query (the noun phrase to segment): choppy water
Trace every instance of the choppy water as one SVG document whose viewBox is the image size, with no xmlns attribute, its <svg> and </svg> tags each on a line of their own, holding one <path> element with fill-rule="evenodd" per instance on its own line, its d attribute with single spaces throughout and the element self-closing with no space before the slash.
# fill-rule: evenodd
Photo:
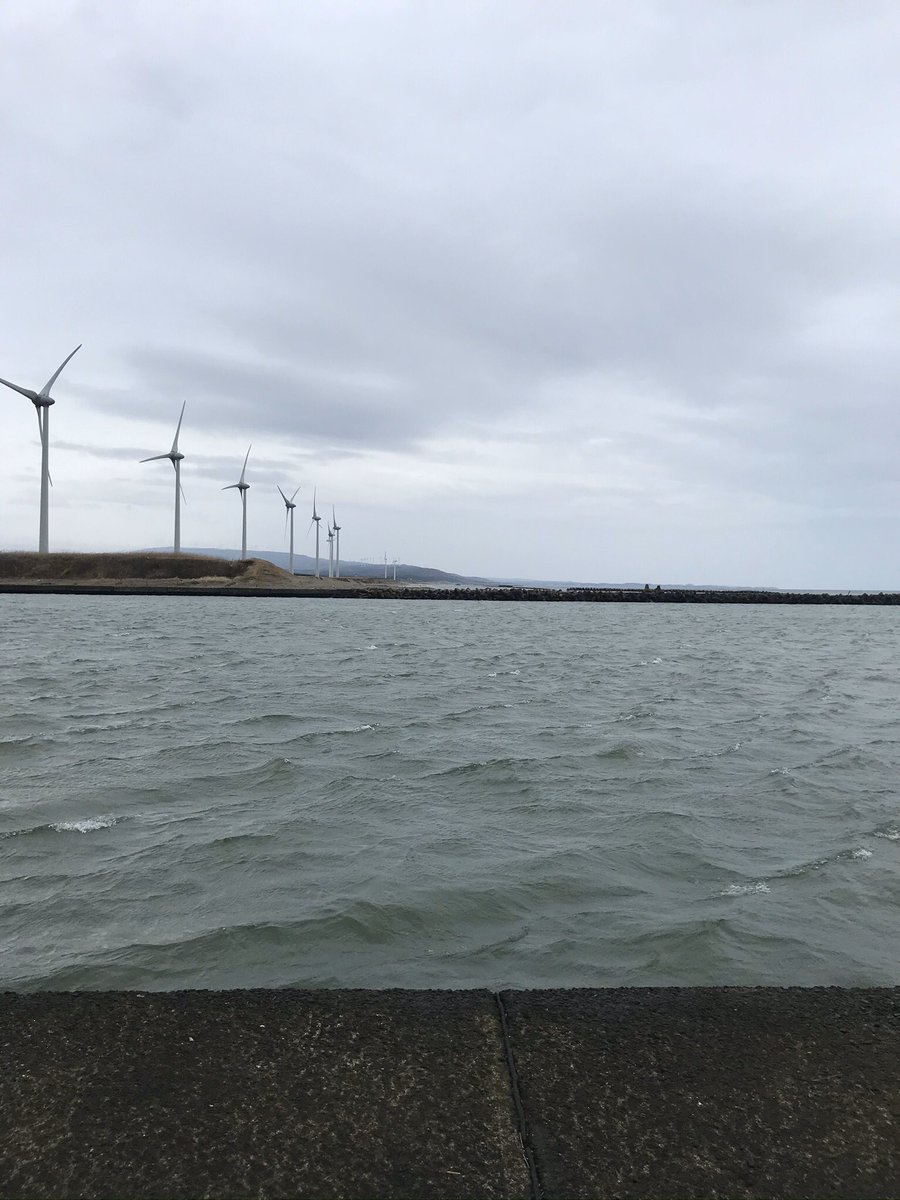
<svg viewBox="0 0 900 1200">
<path fill-rule="evenodd" d="M 280 986 L 537 986 L 747 983 L 896 984 L 900 882 L 900 613 L 889 609 L 212 599 L 0 596 L 0 985 L 17 989 Z"/>
</svg>

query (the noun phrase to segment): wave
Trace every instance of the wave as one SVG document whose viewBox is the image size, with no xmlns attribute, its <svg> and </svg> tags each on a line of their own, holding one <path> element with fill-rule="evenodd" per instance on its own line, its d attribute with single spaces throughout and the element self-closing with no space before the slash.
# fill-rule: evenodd
<svg viewBox="0 0 900 1200">
<path fill-rule="evenodd" d="M 64 833 L 73 832 L 84 834 L 112 827 L 125 818 L 109 815 L 90 817 L 81 819 L 42 824 L 8 831 L 0 832 L 0 840 L 8 839 L 41 833 L 52 832 Z"/>
<path fill-rule="evenodd" d="M 0 738 L 0 755 L 9 752 L 13 753 L 22 749 L 37 749 L 55 745 L 55 739 L 31 734 L 25 735 Z"/>
<path fill-rule="evenodd" d="M 766 894 L 770 893 L 771 889 L 768 883 L 764 880 L 758 880 L 748 883 L 734 883 L 726 887 L 719 895 L 724 896 L 740 896 L 754 894 Z"/>
</svg>

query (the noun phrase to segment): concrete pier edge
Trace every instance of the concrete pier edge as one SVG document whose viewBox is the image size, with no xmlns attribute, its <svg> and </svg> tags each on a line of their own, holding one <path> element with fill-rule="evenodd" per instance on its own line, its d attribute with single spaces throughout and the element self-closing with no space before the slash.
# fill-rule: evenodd
<svg viewBox="0 0 900 1200">
<path fill-rule="evenodd" d="M 0 1197 L 17 1197 L 508 1197 L 879 1197 L 900 1196 L 900 988 L 723 987 L 473 991 L 297 990 L 6 993 L 0 996 Z"/>
</svg>

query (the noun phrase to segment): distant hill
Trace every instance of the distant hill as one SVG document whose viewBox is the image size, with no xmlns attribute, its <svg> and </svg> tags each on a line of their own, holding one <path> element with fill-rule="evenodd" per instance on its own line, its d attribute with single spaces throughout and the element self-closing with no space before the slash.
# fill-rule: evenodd
<svg viewBox="0 0 900 1200">
<path fill-rule="evenodd" d="M 495 581 L 464 576 L 421 566 L 397 563 L 397 581 L 446 586 L 468 586 L 477 585 L 488 586 Z M 340 568 L 342 577 L 384 579 L 384 563 L 366 563 L 341 560 Z M 229 561 L 239 559 L 239 552 L 231 549 L 207 548 L 184 548 L 183 553 L 223 559 Z M 284 551 L 253 550 L 248 552 L 253 558 L 264 559 L 283 569 L 288 570 L 289 555 Z M 315 559 L 307 555 L 294 553 L 294 575 L 315 575 Z M 320 575 L 328 576 L 328 556 L 320 556 Z M 394 564 L 388 564 L 387 579 L 393 580 Z M 153 548 L 152 553 L 165 552 L 166 547 Z"/>
</svg>

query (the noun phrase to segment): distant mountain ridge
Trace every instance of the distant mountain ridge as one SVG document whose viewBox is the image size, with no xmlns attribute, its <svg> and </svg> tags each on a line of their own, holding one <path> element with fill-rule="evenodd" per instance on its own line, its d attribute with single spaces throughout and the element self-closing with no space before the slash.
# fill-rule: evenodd
<svg viewBox="0 0 900 1200">
<path fill-rule="evenodd" d="M 397 563 L 397 581 L 445 586 L 518 587 L 548 588 L 562 590 L 587 587 L 595 588 L 640 589 L 646 586 L 644 582 L 610 582 L 563 580 L 552 580 L 512 577 L 485 577 L 467 576 L 418 565 Z M 384 578 L 384 564 L 342 559 L 340 566 L 342 577 Z M 239 551 L 232 549 L 184 547 L 183 553 L 215 557 L 231 561 L 240 558 Z M 738 591 L 748 588 L 736 585 L 686 584 L 662 583 L 662 589 Z M 266 560 L 283 569 L 288 570 L 289 555 L 284 551 L 248 550 L 248 556 Z M 294 553 L 294 574 L 299 575 L 315 575 L 315 559 L 307 554 Z M 320 575 L 327 576 L 328 560 L 327 553 L 320 556 Z M 393 580 L 393 563 L 388 563 L 387 578 Z M 170 547 L 153 547 L 150 552 L 166 552 Z M 784 590 L 770 587 L 757 587 L 753 590 Z M 657 586 L 654 580 L 650 586 Z"/>
<path fill-rule="evenodd" d="M 465 576 L 416 565 L 397 563 L 397 581 L 467 586 L 492 586 L 493 580 Z M 384 578 L 385 567 L 383 563 L 367 563 L 342 559 L 340 565 L 341 577 L 374 578 Z M 238 550 L 213 548 L 182 547 L 182 553 L 220 558 L 229 561 L 241 558 Z M 248 556 L 265 560 L 288 571 L 289 556 L 285 551 L 248 550 Z M 311 556 L 294 552 L 294 575 L 315 575 L 315 559 Z M 328 576 L 328 554 L 320 557 L 320 576 Z M 393 581 L 393 563 L 387 565 L 387 578 Z M 167 547 L 155 547 L 152 552 L 164 552 Z"/>
</svg>

